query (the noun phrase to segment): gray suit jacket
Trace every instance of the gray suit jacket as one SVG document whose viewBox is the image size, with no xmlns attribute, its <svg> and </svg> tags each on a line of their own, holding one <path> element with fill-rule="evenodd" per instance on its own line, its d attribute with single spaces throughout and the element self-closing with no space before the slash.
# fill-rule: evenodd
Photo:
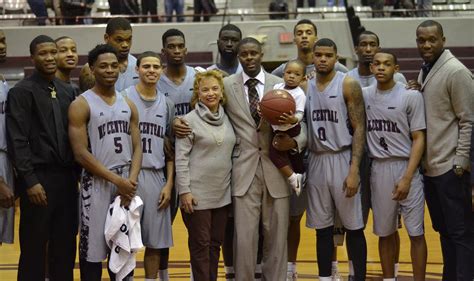
<svg viewBox="0 0 474 281">
<path fill-rule="evenodd" d="M 227 96 L 227 103 L 225 107 L 226 112 L 234 128 L 237 139 L 236 147 L 234 149 L 232 175 L 232 196 L 243 196 L 249 188 L 255 176 L 259 162 L 263 170 L 265 184 L 272 198 L 281 198 L 290 196 L 290 189 L 286 180 L 271 161 L 269 157 L 269 148 L 271 144 L 272 136 L 272 130 L 270 125 L 262 119 L 259 126 L 256 124 L 251 115 L 243 84 L 243 75 L 240 73 L 225 78 L 224 81 L 225 92 Z M 283 82 L 281 78 L 275 76 L 265 72 L 265 79 L 264 94 L 272 90 L 274 85 Z M 302 123 L 302 133 L 295 139 L 300 149 L 306 147 L 306 126 Z"/>
</svg>

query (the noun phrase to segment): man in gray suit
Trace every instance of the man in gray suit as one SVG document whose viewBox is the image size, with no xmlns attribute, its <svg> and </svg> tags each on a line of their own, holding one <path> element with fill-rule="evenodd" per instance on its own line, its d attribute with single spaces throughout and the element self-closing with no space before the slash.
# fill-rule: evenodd
<svg viewBox="0 0 474 281">
<path fill-rule="evenodd" d="M 226 111 L 234 127 L 238 142 L 234 152 L 232 176 L 235 224 L 234 253 L 236 280 L 253 280 L 257 254 L 258 230 L 259 221 L 262 220 L 264 240 L 262 270 L 262 280 L 286 280 L 288 218 L 290 189 L 285 179 L 271 161 L 268 154 L 269 146 L 273 145 L 278 149 L 283 150 L 288 149 L 281 144 L 285 142 L 291 148 L 302 148 L 306 141 L 304 133 L 299 136 L 295 142 L 286 135 L 277 135 L 271 143 L 272 130 L 269 124 L 260 118 L 256 110 L 256 105 L 261 99 L 277 83 L 281 83 L 281 79 L 265 72 L 261 66 L 261 61 L 263 56 L 262 47 L 258 41 L 252 38 L 244 38 L 240 43 L 238 49 L 238 57 L 243 69 L 242 73 L 232 75 L 224 79 L 224 86 L 227 97 Z"/>
<path fill-rule="evenodd" d="M 263 55 L 261 43 L 252 38 L 243 38 L 239 44 L 238 51 L 238 57 L 243 69 L 242 73 L 232 75 L 224 79 L 225 92 L 227 96 L 226 112 L 234 128 L 238 140 L 234 150 L 232 176 L 232 192 L 234 208 L 235 226 L 234 251 L 235 281 L 242 281 L 254 280 L 254 275 L 257 258 L 257 249 L 259 225 L 261 219 L 264 239 L 262 269 L 262 280 L 281 281 L 286 280 L 287 258 L 287 241 L 290 188 L 285 179 L 271 161 L 268 154 L 270 145 L 281 151 L 292 149 L 301 150 L 306 144 L 306 126 L 302 126 L 302 133 L 294 139 L 285 134 L 279 134 L 272 138 L 272 130 L 269 124 L 260 117 L 256 108 L 263 95 L 273 89 L 274 84 L 283 82 L 280 78 L 265 72 L 261 66 L 261 62 Z M 190 129 L 180 120 L 175 120 L 174 128 L 177 136 L 186 135 Z"/>
</svg>

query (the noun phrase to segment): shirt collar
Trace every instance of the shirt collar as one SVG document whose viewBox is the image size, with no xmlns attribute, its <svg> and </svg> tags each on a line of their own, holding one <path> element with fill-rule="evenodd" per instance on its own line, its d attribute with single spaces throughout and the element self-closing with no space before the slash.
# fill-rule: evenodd
<svg viewBox="0 0 474 281">
<path fill-rule="evenodd" d="M 437 58 L 431 63 L 423 63 L 421 68 L 423 69 L 423 70 L 426 74 L 427 75 L 439 59 L 443 54 L 445 51 L 445 49 L 443 49 L 443 50 Z"/>
<path fill-rule="evenodd" d="M 260 83 L 264 85 L 265 83 L 265 74 L 263 69 L 261 66 L 260 71 L 256 77 L 250 77 L 244 72 L 242 72 L 243 78 L 243 80 L 244 86 L 247 81 L 248 80 L 254 78 L 252 79 L 257 79 L 259 82 Z"/>
</svg>

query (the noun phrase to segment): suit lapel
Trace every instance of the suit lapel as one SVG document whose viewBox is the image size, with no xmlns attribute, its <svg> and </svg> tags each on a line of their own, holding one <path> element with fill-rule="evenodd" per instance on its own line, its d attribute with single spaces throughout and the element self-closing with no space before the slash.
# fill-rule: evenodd
<svg viewBox="0 0 474 281">
<path fill-rule="evenodd" d="M 245 114 L 251 123 L 255 123 L 251 115 L 248 100 L 247 102 L 246 96 L 244 90 L 243 79 L 242 75 L 239 75 L 236 80 L 232 83 L 232 86 L 235 98 L 236 98 L 237 102 L 242 109 Z"/>
</svg>

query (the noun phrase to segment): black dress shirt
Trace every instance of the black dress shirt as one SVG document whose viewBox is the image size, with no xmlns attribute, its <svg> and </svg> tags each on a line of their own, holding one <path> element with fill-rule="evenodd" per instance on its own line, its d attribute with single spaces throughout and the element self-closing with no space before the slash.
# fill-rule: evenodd
<svg viewBox="0 0 474 281">
<path fill-rule="evenodd" d="M 51 82 L 44 79 L 39 73 L 35 73 L 16 84 L 9 92 L 6 110 L 7 141 L 8 151 L 21 181 L 29 188 L 40 182 L 35 173 L 35 169 L 48 169 L 58 167 L 74 167 L 74 160 L 68 137 L 68 120 L 67 116 L 70 103 L 74 100 L 74 92 L 72 88 L 56 79 Z M 62 119 L 63 131 L 61 140 L 57 138 L 57 130 L 54 117 L 51 87 L 55 87 L 56 98 L 59 103 L 60 112 Z M 61 144 L 64 152 L 59 153 Z"/>
</svg>

